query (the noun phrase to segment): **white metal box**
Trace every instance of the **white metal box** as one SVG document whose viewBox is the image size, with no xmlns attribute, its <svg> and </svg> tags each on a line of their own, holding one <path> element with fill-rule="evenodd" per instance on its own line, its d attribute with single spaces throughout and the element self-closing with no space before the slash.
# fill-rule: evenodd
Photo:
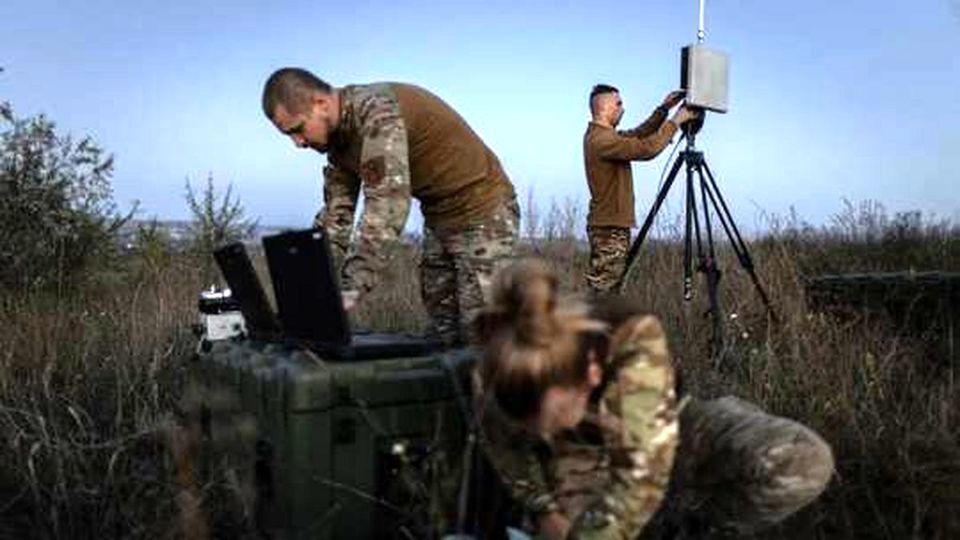
<svg viewBox="0 0 960 540">
<path fill-rule="evenodd" d="M 686 100 L 689 105 L 721 113 L 728 112 L 728 82 L 729 60 L 726 54 L 706 47 L 702 45 L 696 44 L 683 47 L 681 57 L 681 88 L 686 90 Z"/>
</svg>

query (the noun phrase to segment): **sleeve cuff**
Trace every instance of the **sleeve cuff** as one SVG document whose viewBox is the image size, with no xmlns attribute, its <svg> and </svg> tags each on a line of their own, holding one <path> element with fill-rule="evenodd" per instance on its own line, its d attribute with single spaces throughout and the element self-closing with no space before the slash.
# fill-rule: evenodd
<svg viewBox="0 0 960 540">
<path fill-rule="evenodd" d="M 344 265 L 341 277 L 341 290 L 350 290 L 358 292 L 360 297 L 362 297 L 369 293 L 374 288 L 372 276 L 372 273 L 361 271 L 355 272 L 348 269 L 349 263 Z"/>
</svg>

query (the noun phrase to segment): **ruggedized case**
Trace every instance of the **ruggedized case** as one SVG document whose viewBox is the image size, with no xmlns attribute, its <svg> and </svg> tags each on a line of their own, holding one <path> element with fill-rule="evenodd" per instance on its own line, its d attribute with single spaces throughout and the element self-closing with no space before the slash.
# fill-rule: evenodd
<svg viewBox="0 0 960 540">
<path fill-rule="evenodd" d="M 216 341 L 198 355 L 196 374 L 210 396 L 228 394 L 233 397 L 237 415 L 245 415 L 256 423 L 256 435 L 251 452 L 255 452 L 256 518 L 259 530 L 271 538 L 419 538 L 452 529 L 460 497 L 469 398 L 462 394 L 463 378 L 474 358 L 469 349 L 428 356 L 378 359 L 355 362 L 326 362 L 307 349 L 250 340 Z M 206 428 L 217 430 L 216 422 Z"/>
</svg>

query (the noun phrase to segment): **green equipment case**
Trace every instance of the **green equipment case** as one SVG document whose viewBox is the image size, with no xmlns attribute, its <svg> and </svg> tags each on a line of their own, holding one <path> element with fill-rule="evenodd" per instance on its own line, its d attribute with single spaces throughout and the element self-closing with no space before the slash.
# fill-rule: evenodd
<svg viewBox="0 0 960 540">
<path fill-rule="evenodd" d="M 457 511 L 463 511 L 460 487 L 463 479 L 467 436 L 468 399 L 464 391 L 465 375 L 475 355 L 468 349 L 423 356 L 344 362 L 327 362 L 306 348 L 243 339 L 206 342 L 197 359 L 197 373 L 208 396 L 230 394 L 237 413 L 256 420 L 256 437 L 248 451 L 255 453 L 256 512 L 259 531 L 272 538 L 420 538 L 454 530 Z"/>
</svg>

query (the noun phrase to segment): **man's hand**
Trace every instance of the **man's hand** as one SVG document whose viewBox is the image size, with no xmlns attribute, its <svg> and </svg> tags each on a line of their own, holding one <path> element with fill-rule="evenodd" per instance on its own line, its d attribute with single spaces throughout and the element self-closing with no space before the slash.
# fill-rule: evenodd
<svg viewBox="0 0 960 540">
<path fill-rule="evenodd" d="M 353 290 L 346 290 L 341 292 L 341 294 L 343 305 L 343 309 L 345 312 L 349 312 L 355 308 L 357 304 L 359 297 L 359 291 Z"/>
<path fill-rule="evenodd" d="M 678 126 L 682 126 L 685 122 L 699 118 L 702 113 L 698 110 L 695 110 L 685 105 L 676 112 L 671 120 Z"/>
<path fill-rule="evenodd" d="M 549 540 L 562 540 L 566 538 L 571 526 L 569 521 L 561 512 L 550 512 L 542 516 L 539 520 L 540 533 L 538 538 L 543 538 Z"/>
<path fill-rule="evenodd" d="M 685 95 L 685 91 L 681 90 L 675 90 L 667 94 L 664 98 L 661 106 L 669 110 L 680 103 Z"/>
</svg>

